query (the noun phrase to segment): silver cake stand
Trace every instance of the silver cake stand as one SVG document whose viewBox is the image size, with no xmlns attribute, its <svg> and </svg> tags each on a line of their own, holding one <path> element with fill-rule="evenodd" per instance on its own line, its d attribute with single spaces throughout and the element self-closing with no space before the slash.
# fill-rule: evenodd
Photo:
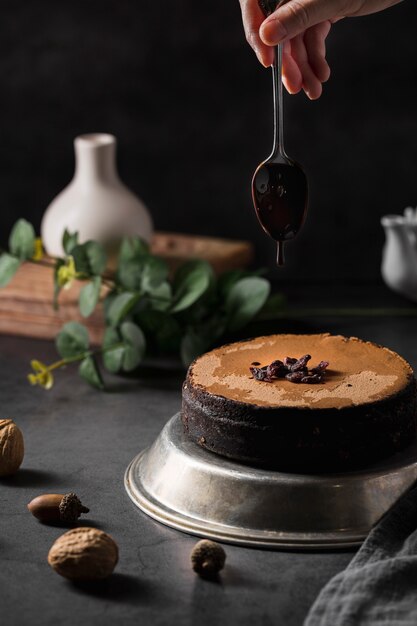
<svg viewBox="0 0 417 626">
<path fill-rule="evenodd" d="M 149 516 L 166 525 L 185 532 L 217 540 L 241 545 L 277 549 L 341 549 L 360 545 L 372 527 L 417 478 L 417 449 L 415 445 L 384 464 L 366 470 L 340 474 L 305 475 L 279 472 L 254 468 L 231 461 L 204 450 L 184 436 L 179 413 L 166 424 L 152 446 L 133 459 L 125 473 L 125 487 L 132 501 Z"/>
</svg>

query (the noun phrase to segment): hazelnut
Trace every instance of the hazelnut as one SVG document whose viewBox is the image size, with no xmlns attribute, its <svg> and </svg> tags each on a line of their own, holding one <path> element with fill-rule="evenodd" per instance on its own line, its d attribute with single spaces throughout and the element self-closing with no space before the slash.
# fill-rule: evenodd
<svg viewBox="0 0 417 626">
<path fill-rule="evenodd" d="M 191 554 L 191 561 L 193 570 L 201 576 L 208 578 L 216 576 L 219 571 L 224 567 L 226 556 L 225 552 L 221 545 L 211 540 L 200 540 L 194 547 Z"/>
<path fill-rule="evenodd" d="M 24 454 L 24 445 L 23 436 L 21 431 L 11 419 L 0 419 L 0 477 L 12 475 L 17 472 L 23 460 Z"/>
<path fill-rule="evenodd" d="M 48 562 L 55 571 L 60 575 L 71 580 L 93 580 L 106 578 L 113 572 L 118 560 L 118 547 L 112 537 L 99 529 L 88 527 L 79 527 L 71 530 L 60 536 L 51 547 L 48 556 Z"/>
<path fill-rule="evenodd" d="M 83 505 L 78 497 L 75 493 L 69 493 L 67 494 L 45 494 L 38 496 L 31 501 L 27 506 L 30 512 L 38 519 L 43 522 L 63 522 L 72 523 L 76 522 L 82 513 L 88 513 L 89 509 Z"/>
</svg>

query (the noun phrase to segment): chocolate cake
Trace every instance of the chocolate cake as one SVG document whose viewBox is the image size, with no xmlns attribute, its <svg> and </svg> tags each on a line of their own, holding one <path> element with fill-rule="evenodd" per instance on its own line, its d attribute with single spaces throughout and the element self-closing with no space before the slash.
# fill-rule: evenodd
<svg viewBox="0 0 417 626">
<path fill-rule="evenodd" d="M 415 439 L 417 403 L 416 383 L 410 365 L 395 352 L 370 342 L 328 334 L 298 335 L 285 334 L 261 337 L 220 347 L 197 358 L 189 368 L 183 388 L 182 420 L 185 431 L 191 439 L 208 450 L 241 462 L 284 470 L 305 471 L 328 471 L 359 468 L 385 458 L 404 448 Z M 253 376 L 250 368 L 264 366 L 287 357 L 299 358 L 308 352 L 312 365 L 325 361 L 330 362 L 320 384 L 295 384 L 285 378 L 263 381 Z"/>
</svg>

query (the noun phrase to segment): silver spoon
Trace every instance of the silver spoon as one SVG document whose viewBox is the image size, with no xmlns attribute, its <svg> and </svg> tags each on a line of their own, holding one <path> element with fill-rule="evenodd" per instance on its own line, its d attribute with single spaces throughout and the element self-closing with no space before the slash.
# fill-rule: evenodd
<svg viewBox="0 0 417 626">
<path fill-rule="evenodd" d="M 284 148 L 282 75 L 282 43 L 275 48 L 275 56 L 272 68 L 273 82 L 274 128 L 274 136 L 273 147 L 271 155 L 257 167 L 252 180 L 252 192 L 255 209 L 258 219 L 264 231 L 277 242 L 277 265 L 284 265 L 284 243 L 297 235 L 305 219 L 308 203 L 308 187 L 306 175 L 300 165 L 288 157 Z M 276 7 L 279 3 L 274 0 L 260 0 L 260 5 L 265 14 L 269 15 Z"/>
</svg>

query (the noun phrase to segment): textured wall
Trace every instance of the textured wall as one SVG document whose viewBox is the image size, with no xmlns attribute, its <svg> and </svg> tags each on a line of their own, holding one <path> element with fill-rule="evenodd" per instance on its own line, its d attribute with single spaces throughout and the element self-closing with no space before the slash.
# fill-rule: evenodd
<svg viewBox="0 0 417 626">
<path fill-rule="evenodd" d="M 199 3 L 183 0 L 164 2 L 53 0 L 2 0 L 0 27 L 0 187 L 1 191 L 0 238 L 3 242 L 15 217 L 26 216 L 38 224 L 46 205 L 69 180 L 73 170 L 72 138 L 81 132 L 110 131 L 119 137 L 119 161 L 122 177 L 149 204 L 158 228 L 253 239 L 257 245 L 259 262 L 274 264 L 274 247 L 258 227 L 251 204 L 249 179 L 256 164 L 269 153 L 271 138 L 270 73 L 259 65 L 243 38 L 237 0 Z M 338 23 L 329 40 L 328 53 L 333 73 L 321 99 L 311 104 L 304 95 L 286 97 L 286 143 L 288 153 L 305 166 L 311 182 L 311 201 L 308 222 L 299 239 L 288 248 L 288 266 L 277 274 L 286 280 L 376 280 L 378 276 L 383 236 L 378 220 L 383 213 L 400 211 L 408 204 L 417 204 L 417 81 L 416 4 L 409 0 L 382 14 Z"/>
</svg>

